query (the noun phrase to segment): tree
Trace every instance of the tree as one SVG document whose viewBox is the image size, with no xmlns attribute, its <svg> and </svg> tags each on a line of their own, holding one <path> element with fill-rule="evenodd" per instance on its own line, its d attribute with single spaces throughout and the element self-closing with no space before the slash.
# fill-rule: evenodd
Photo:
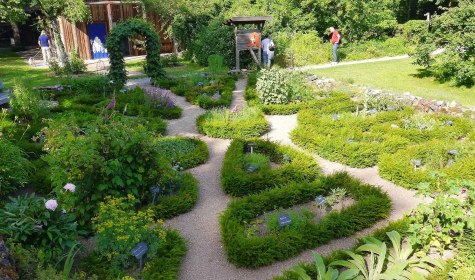
<svg viewBox="0 0 475 280">
<path fill-rule="evenodd" d="M 54 39 L 58 54 L 59 61 L 61 65 L 64 65 L 66 61 L 66 55 L 63 43 L 62 42 L 58 23 L 57 18 L 60 16 L 64 16 L 68 21 L 73 22 L 78 22 L 87 20 L 89 16 L 89 9 L 85 1 L 81 0 L 34 0 L 31 5 L 39 8 L 45 17 L 48 24 L 51 28 L 54 34 Z"/>
<path fill-rule="evenodd" d="M 24 22 L 28 18 L 28 14 L 26 13 L 25 9 L 28 5 L 28 1 L 24 0 L 2 0 L 0 3 L 0 22 L 6 22 L 10 23 L 12 27 L 15 44 L 20 43 L 20 34 L 18 26 L 18 23 Z"/>
</svg>

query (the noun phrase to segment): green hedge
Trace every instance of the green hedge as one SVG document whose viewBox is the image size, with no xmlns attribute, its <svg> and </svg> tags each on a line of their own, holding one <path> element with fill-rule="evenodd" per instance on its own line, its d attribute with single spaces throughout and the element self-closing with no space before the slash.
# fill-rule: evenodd
<svg viewBox="0 0 475 280">
<path fill-rule="evenodd" d="M 156 143 L 161 152 L 165 154 L 169 159 L 175 163 L 179 163 L 179 166 L 184 169 L 189 169 L 204 163 L 208 160 L 209 153 L 207 144 L 203 141 L 196 138 L 176 137 L 162 137 L 156 139 Z"/>
<path fill-rule="evenodd" d="M 164 246 L 158 250 L 156 258 L 146 264 L 142 275 L 143 279 L 148 280 L 170 280 L 177 279 L 180 269 L 182 260 L 186 254 L 187 249 L 186 246 L 186 241 L 182 238 L 178 232 L 179 231 L 171 230 L 167 231 L 166 242 Z"/>
<path fill-rule="evenodd" d="M 320 176 L 319 166 L 312 157 L 297 151 L 290 147 L 259 139 L 243 140 L 238 139 L 232 142 L 226 153 L 221 173 L 222 174 L 221 181 L 224 191 L 228 194 L 239 197 L 258 192 L 270 188 L 285 184 L 291 181 L 300 182 L 309 182 L 313 181 Z M 249 150 L 248 143 L 255 143 L 254 153 L 264 154 L 269 157 L 271 161 L 283 165 L 277 169 L 266 168 L 261 170 L 257 170 L 251 174 L 244 168 L 244 156 Z M 290 162 L 285 162 L 284 155 L 290 158 Z"/>
<path fill-rule="evenodd" d="M 318 116 L 314 110 L 304 110 L 300 112 L 298 117 L 299 125 L 297 129 L 292 132 L 291 137 L 295 143 L 305 148 L 318 153 L 323 157 L 355 167 L 367 167 L 376 165 L 378 155 L 385 153 L 394 153 L 412 143 L 421 143 L 433 139 L 459 139 L 466 136 L 473 128 L 470 120 L 442 115 L 415 114 L 412 109 L 408 108 L 400 112 L 380 112 L 373 116 L 362 114 L 357 115 L 348 113 L 339 114 L 339 119 L 334 119 L 335 115 Z M 418 124 L 422 124 L 428 127 L 420 130 Z M 454 121 L 452 126 L 445 124 L 449 120 Z M 410 120 L 409 125 L 404 122 Z"/>
<path fill-rule="evenodd" d="M 169 219 L 179 215 L 190 211 L 195 205 L 198 199 L 199 188 L 197 180 L 189 173 L 183 173 L 183 184 L 177 193 L 173 195 L 169 196 L 163 196 L 161 195 L 157 196 L 158 202 L 154 205 L 147 206 L 153 209 L 155 217 L 158 219 Z"/>
<path fill-rule="evenodd" d="M 377 188 L 368 185 L 364 185 L 353 179 L 344 173 L 339 173 L 329 177 L 322 178 L 312 183 L 291 183 L 281 188 L 276 188 L 257 194 L 251 195 L 241 199 L 232 201 L 220 219 L 222 238 L 229 260 L 240 267 L 259 267 L 290 258 L 307 249 L 313 248 L 339 238 L 349 236 L 358 231 L 369 227 L 378 221 L 387 217 L 391 209 L 391 202 L 387 195 Z M 339 212 L 331 212 L 317 223 L 309 222 L 304 225 L 302 229 L 298 230 L 286 229 L 279 234 L 257 237 L 247 237 L 245 233 L 246 225 L 258 216 L 280 207 L 287 208 L 312 201 L 319 195 L 326 195 L 332 187 L 342 187 L 346 189 L 351 197 L 357 200 L 356 204 Z"/>
<path fill-rule="evenodd" d="M 248 138 L 259 137 L 269 130 L 270 126 L 265 117 L 259 109 L 245 107 L 241 111 L 234 113 L 224 109 L 212 110 L 200 116 L 197 120 L 197 126 L 200 133 L 211 137 L 231 139 L 236 138 Z"/>
<path fill-rule="evenodd" d="M 409 188 L 418 188 L 420 183 L 430 183 L 429 187 L 435 190 L 438 188 L 439 180 L 462 179 L 471 181 L 475 184 L 475 144 L 472 142 L 448 141 L 444 140 L 434 140 L 420 144 L 408 147 L 395 153 L 381 155 L 378 162 L 379 169 L 381 176 L 402 186 Z M 421 160 L 422 166 L 416 169 L 410 160 Z M 455 149 L 459 152 L 455 156 L 448 153 L 451 149 Z M 441 186 L 446 186 L 446 184 L 441 184 Z M 453 163 L 449 164 L 450 159 Z"/>
</svg>

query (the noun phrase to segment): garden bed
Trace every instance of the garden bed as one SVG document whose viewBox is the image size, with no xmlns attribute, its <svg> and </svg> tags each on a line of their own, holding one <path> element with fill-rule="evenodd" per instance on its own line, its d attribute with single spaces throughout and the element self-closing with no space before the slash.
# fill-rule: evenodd
<svg viewBox="0 0 475 280">
<path fill-rule="evenodd" d="M 226 153 L 221 174 L 221 181 L 224 191 L 228 194 L 239 197 L 258 192 L 294 181 L 295 182 L 312 182 L 320 176 L 319 166 L 312 157 L 287 146 L 283 146 L 272 142 L 259 139 L 245 140 L 236 139 L 232 142 Z M 250 144 L 254 145 L 252 148 L 254 154 L 250 154 Z M 249 167 L 255 169 L 250 172 Z M 274 163 L 273 168 L 271 163 Z"/>
<path fill-rule="evenodd" d="M 378 156 L 384 153 L 393 153 L 412 144 L 421 143 L 433 139 L 456 140 L 466 137 L 473 129 L 472 123 L 467 119 L 445 115 L 429 115 L 417 113 L 408 108 L 401 111 L 384 111 L 380 112 L 373 110 L 357 113 L 340 113 L 328 115 L 318 116 L 311 110 L 300 111 L 298 118 L 299 125 L 297 129 L 292 132 L 291 136 L 294 142 L 305 148 L 318 153 L 323 157 L 355 167 L 368 167 L 376 165 Z"/>
<path fill-rule="evenodd" d="M 208 154 L 209 156 L 208 148 L 205 142 L 196 138 L 176 137 L 160 137 L 155 140 L 157 147 L 171 162 L 171 164 L 175 166 L 180 169 L 187 169 L 192 168 L 204 163 L 208 160 Z"/>
<path fill-rule="evenodd" d="M 199 132 L 208 136 L 216 138 L 234 139 L 235 138 L 248 138 L 259 137 L 269 130 L 270 126 L 265 117 L 259 109 L 255 108 L 244 107 L 240 110 L 214 109 L 200 116 L 197 120 L 197 125 Z"/>
<path fill-rule="evenodd" d="M 475 145 L 470 141 L 456 141 L 434 140 L 421 144 L 408 147 L 395 153 L 381 155 L 378 161 L 378 165 L 381 176 L 399 185 L 409 188 L 425 190 L 440 191 L 447 187 L 444 182 L 448 180 L 466 180 L 475 183 Z"/>
<path fill-rule="evenodd" d="M 377 188 L 368 185 L 364 185 L 352 179 L 347 174 L 341 173 L 328 177 L 322 178 L 312 183 L 291 183 L 284 186 L 248 196 L 230 203 L 227 209 L 220 218 L 222 238 L 229 261 L 240 267 L 259 267 L 290 258 L 307 249 L 313 248 L 339 238 L 349 236 L 360 230 L 369 227 L 378 221 L 387 217 L 391 208 L 391 202 L 387 195 Z M 337 212 L 330 213 L 317 223 L 309 222 L 304 223 L 297 229 L 288 228 L 277 235 L 247 237 L 246 232 L 246 226 L 258 216 L 278 208 L 287 208 L 312 201 L 319 195 L 326 195 L 335 187 L 345 188 L 350 197 L 357 201 L 354 205 Z"/>
</svg>

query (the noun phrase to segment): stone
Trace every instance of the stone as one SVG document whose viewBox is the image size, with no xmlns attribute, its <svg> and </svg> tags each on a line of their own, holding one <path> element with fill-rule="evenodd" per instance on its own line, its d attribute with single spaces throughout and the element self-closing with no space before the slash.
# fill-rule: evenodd
<svg viewBox="0 0 475 280">
<path fill-rule="evenodd" d="M 1 237 L 0 238 L 0 279 L 6 279 L 16 280 L 20 279 L 12 263 L 11 259 L 12 257 L 9 250 Z"/>
</svg>

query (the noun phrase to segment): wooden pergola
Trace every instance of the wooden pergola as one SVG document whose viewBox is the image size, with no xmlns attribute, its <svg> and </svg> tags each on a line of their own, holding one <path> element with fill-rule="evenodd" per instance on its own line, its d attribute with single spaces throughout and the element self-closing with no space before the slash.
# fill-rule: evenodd
<svg viewBox="0 0 475 280">
<path fill-rule="evenodd" d="M 256 64 L 261 65 L 261 40 L 262 32 L 265 22 L 270 20 L 273 18 L 270 16 L 250 16 L 248 17 L 234 17 L 225 21 L 225 25 L 234 26 L 235 28 L 235 34 L 236 56 L 236 70 L 240 70 L 240 51 L 244 50 L 248 50 L 256 63 Z M 240 27 L 247 25 L 254 25 L 257 27 L 254 29 L 240 29 Z M 254 51 L 257 50 L 258 52 L 257 57 Z"/>
</svg>

